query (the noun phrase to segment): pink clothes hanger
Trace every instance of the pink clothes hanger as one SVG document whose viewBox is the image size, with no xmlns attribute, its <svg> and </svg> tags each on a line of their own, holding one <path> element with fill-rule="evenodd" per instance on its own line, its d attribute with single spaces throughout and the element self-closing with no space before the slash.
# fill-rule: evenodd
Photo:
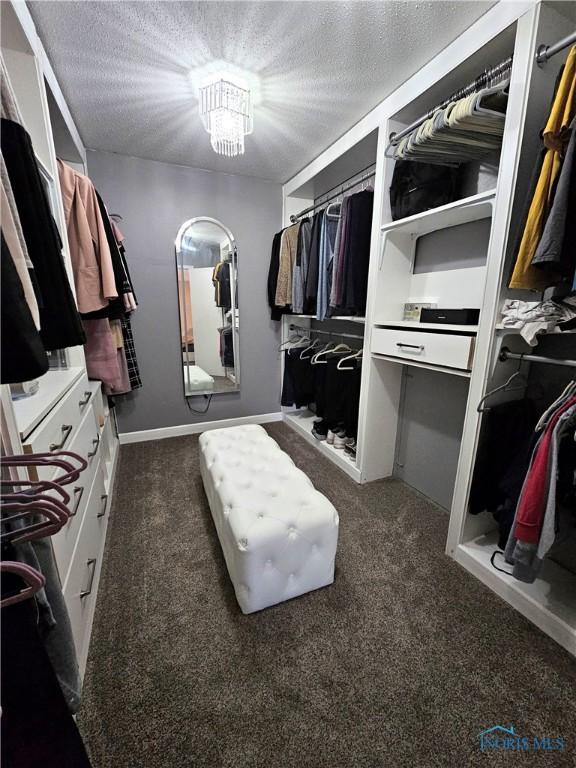
<svg viewBox="0 0 576 768">
<path fill-rule="evenodd" d="M 42 467 L 55 466 L 66 470 L 65 474 L 54 479 L 53 481 L 61 485 L 65 485 L 77 480 L 81 471 L 85 470 L 88 465 L 87 461 L 77 454 L 69 451 L 54 451 L 56 452 L 18 455 L 2 457 L 0 464 L 9 467 Z M 76 467 L 68 461 L 61 457 L 71 457 L 80 464 L 80 467 Z"/>
<path fill-rule="evenodd" d="M 5 503 L 0 506 L 2 514 L 9 512 L 15 513 L 2 518 L 2 523 L 6 524 L 33 516 L 40 515 L 47 519 L 43 521 L 35 521 L 29 526 L 6 532 L 0 534 L 0 542 L 20 543 L 52 535 L 60 531 L 67 522 L 69 518 L 68 514 L 64 514 L 59 506 L 53 505 L 49 502 L 28 502 L 24 503 Z"/>
<path fill-rule="evenodd" d="M 12 573 L 22 578 L 26 585 L 25 587 L 15 594 L 5 598 L 0 601 L 0 607 L 4 608 L 31 598 L 45 585 L 45 579 L 42 574 L 27 564 L 13 561 L 0 562 L 0 572 L 8 573 Z"/>
<path fill-rule="evenodd" d="M 61 485 L 55 482 L 46 480 L 27 480 L 1 480 L 0 485 L 3 486 L 13 487 L 28 486 L 39 489 L 40 491 L 47 490 L 55 490 L 61 496 L 64 503 L 67 504 L 70 502 L 70 496 Z M 20 495 L 17 491 L 12 494 L 6 494 L 9 495 Z M 24 494 L 23 495 L 30 497 L 30 494 Z"/>
</svg>

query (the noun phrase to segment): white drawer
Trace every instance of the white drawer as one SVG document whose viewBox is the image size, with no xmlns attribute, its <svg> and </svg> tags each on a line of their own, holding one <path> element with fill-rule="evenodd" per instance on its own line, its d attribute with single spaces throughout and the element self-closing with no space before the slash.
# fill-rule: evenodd
<svg viewBox="0 0 576 768">
<path fill-rule="evenodd" d="M 88 501 L 89 494 L 96 474 L 103 471 L 99 454 L 100 450 L 94 443 L 98 435 L 95 424 L 93 414 L 90 409 L 86 414 L 76 434 L 69 447 L 73 451 L 85 458 L 96 449 L 96 453 L 92 456 L 87 458 L 88 466 L 76 482 L 66 487 L 71 497 L 70 508 L 73 514 L 65 527 L 53 537 L 54 550 L 62 582 L 64 582 L 68 573 L 71 559 Z"/>
<path fill-rule="evenodd" d="M 107 510 L 103 497 L 105 492 L 102 474 L 100 470 L 96 475 L 90 494 L 68 574 L 64 584 L 63 591 L 70 617 L 75 644 L 79 659 L 85 660 L 90 628 L 95 604 L 106 526 Z"/>
<path fill-rule="evenodd" d="M 423 363 L 467 370 L 471 370 L 473 357 L 475 337 L 448 333 L 425 332 L 400 329 L 375 328 L 372 333 L 371 352 L 403 359 L 419 361 Z"/>
<path fill-rule="evenodd" d="M 51 450 L 66 449 L 70 446 L 75 433 L 87 409 L 91 404 L 93 394 L 86 376 L 84 375 L 79 380 L 30 435 L 24 447 L 26 453 L 46 452 Z"/>
</svg>

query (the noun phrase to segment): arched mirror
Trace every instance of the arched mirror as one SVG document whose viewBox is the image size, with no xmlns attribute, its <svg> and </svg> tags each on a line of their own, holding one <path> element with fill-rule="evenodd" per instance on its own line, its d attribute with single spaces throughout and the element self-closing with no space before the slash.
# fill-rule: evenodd
<svg viewBox="0 0 576 768">
<path fill-rule="evenodd" d="M 237 253 L 234 238 L 230 230 L 215 218 L 197 217 L 185 222 L 180 229 L 175 242 L 180 322 L 180 336 L 185 396 L 206 395 L 238 391 L 240 386 L 239 371 L 239 317 L 237 301 Z"/>
</svg>

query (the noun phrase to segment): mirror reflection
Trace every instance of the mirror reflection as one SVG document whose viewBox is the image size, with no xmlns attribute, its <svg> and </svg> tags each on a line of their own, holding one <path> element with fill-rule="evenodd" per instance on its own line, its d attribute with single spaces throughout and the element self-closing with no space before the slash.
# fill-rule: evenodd
<svg viewBox="0 0 576 768">
<path fill-rule="evenodd" d="M 189 220 L 181 227 L 176 240 L 176 253 L 184 391 L 186 396 L 222 393 L 239 390 L 239 315 L 237 305 L 237 253 L 233 235 L 224 224 L 212 218 L 200 217 Z"/>
</svg>

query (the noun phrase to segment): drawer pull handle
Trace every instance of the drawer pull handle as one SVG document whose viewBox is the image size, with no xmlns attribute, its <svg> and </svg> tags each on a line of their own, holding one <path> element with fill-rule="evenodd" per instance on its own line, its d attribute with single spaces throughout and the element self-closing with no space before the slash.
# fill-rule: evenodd
<svg viewBox="0 0 576 768">
<path fill-rule="evenodd" d="M 97 518 L 100 518 L 105 516 L 108 497 L 108 494 L 104 494 L 102 495 L 101 496 L 101 500 L 103 504 L 101 511 L 97 514 Z"/>
<path fill-rule="evenodd" d="M 83 399 L 81 399 L 78 403 L 79 407 L 82 408 L 86 406 L 90 400 L 92 394 L 90 391 L 86 391 L 85 390 Z"/>
<path fill-rule="evenodd" d="M 74 495 L 76 498 L 74 506 L 70 513 L 70 517 L 74 517 L 77 514 L 84 490 L 84 487 L 76 486 L 73 490 Z"/>
<path fill-rule="evenodd" d="M 88 458 L 91 458 L 96 455 L 97 452 L 99 447 L 100 441 L 100 435 L 98 434 L 96 438 L 92 440 L 92 444 L 95 446 L 93 451 L 88 452 L 87 455 Z"/>
<path fill-rule="evenodd" d="M 87 568 L 93 567 L 92 569 L 88 584 L 87 589 L 80 591 L 80 597 L 81 599 L 91 594 L 93 586 L 94 577 L 95 577 L 96 566 L 97 558 L 91 558 L 87 560 Z"/>
<path fill-rule="evenodd" d="M 400 348 L 406 348 L 415 349 L 419 351 L 423 351 L 424 349 L 424 345 L 419 345 L 404 343 L 396 342 L 396 346 Z"/>
<path fill-rule="evenodd" d="M 54 443 L 50 444 L 49 449 L 51 451 L 55 451 L 63 449 L 64 446 L 73 429 L 73 425 L 61 425 L 62 438 L 60 443 Z"/>
</svg>

